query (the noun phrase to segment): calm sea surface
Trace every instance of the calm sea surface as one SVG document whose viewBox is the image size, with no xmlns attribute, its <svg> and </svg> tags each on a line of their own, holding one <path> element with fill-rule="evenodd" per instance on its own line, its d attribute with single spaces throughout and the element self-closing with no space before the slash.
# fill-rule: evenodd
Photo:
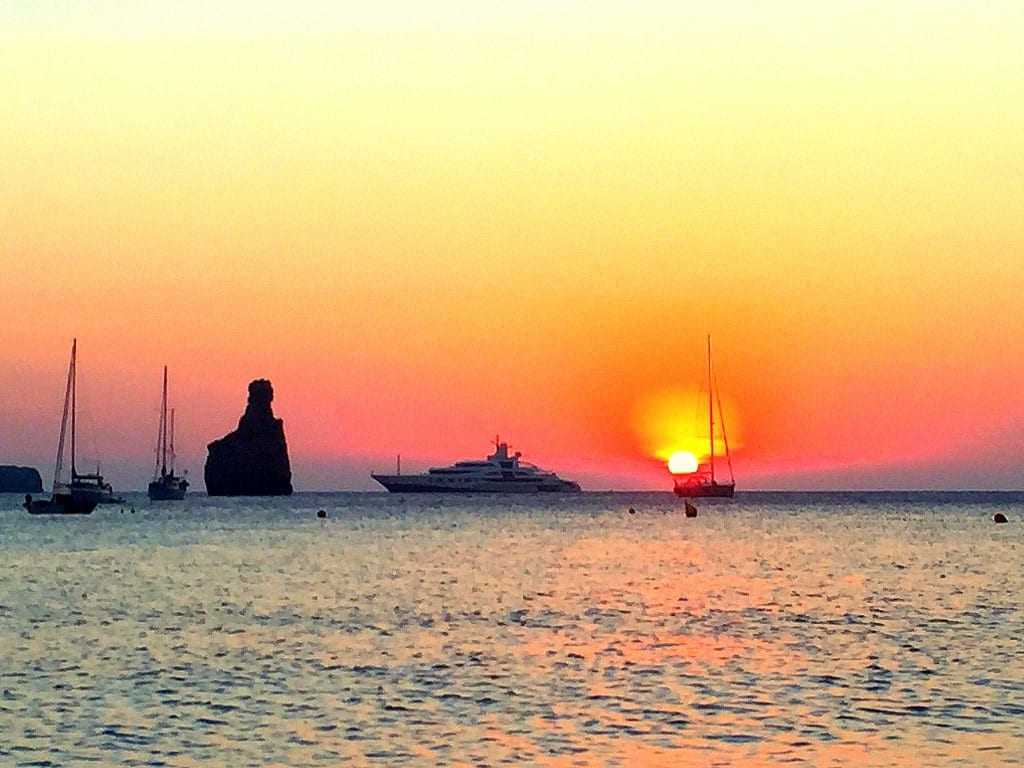
<svg viewBox="0 0 1024 768">
<path fill-rule="evenodd" d="M 181 766 L 543 766 L 789 765 L 964 766 L 1024 764 L 1024 494 L 740 494 L 734 501 L 698 502 L 699 517 L 688 520 L 670 493 L 602 494 L 535 498 L 398 496 L 338 493 L 265 500 L 190 498 L 186 502 L 153 504 L 140 495 L 86 517 L 32 517 L 20 509 L 21 496 L 0 495 L 0 766 L 156 765 Z M 1005 526 L 992 523 L 997 511 L 1011 519 Z"/>
</svg>

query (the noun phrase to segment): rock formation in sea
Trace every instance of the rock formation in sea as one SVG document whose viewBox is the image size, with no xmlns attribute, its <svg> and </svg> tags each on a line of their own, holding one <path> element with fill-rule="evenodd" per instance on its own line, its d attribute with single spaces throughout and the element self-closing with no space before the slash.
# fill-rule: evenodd
<svg viewBox="0 0 1024 768">
<path fill-rule="evenodd" d="M 273 392 L 271 381 L 264 379 L 251 381 L 248 388 L 248 403 L 235 431 L 208 444 L 208 456 L 203 470 L 207 493 L 212 496 L 258 496 L 289 495 L 293 492 L 290 467 L 282 419 L 274 417 L 271 407 Z"/>
<path fill-rule="evenodd" d="M 8 465 L 0 465 L 0 493 L 39 493 L 43 490 L 41 477 L 37 469 L 29 467 Z"/>
</svg>

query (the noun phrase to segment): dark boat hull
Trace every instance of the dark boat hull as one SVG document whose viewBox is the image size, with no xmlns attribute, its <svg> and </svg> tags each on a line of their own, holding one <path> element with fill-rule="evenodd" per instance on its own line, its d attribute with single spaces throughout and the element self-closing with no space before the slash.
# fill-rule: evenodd
<svg viewBox="0 0 1024 768">
<path fill-rule="evenodd" d="M 691 484 L 680 483 L 675 485 L 674 490 L 675 494 L 681 498 L 732 498 L 734 495 L 735 483 L 713 483 Z"/>
<path fill-rule="evenodd" d="M 34 500 L 28 495 L 23 506 L 33 515 L 80 515 L 91 514 L 96 506 L 96 502 L 90 499 L 81 499 L 65 495 L 54 496 L 50 499 Z"/>
<path fill-rule="evenodd" d="M 153 501 L 165 501 L 184 500 L 189 483 L 182 481 L 167 482 L 158 480 L 150 483 L 148 487 L 148 498 Z"/>
</svg>

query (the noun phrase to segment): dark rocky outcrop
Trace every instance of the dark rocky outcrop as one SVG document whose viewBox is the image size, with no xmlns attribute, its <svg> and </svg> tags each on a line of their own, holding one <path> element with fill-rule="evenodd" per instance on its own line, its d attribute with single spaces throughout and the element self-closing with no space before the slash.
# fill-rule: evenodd
<svg viewBox="0 0 1024 768">
<path fill-rule="evenodd" d="M 204 471 L 207 493 L 212 496 L 258 496 L 289 495 L 293 492 L 290 467 L 282 419 L 274 417 L 271 407 L 273 392 L 270 380 L 261 379 L 250 382 L 248 389 L 248 403 L 235 431 L 208 444 L 208 454 Z"/>
<path fill-rule="evenodd" d="M 38 493 L 43 491 L 41 476 L 36 468 L 8 465 L 0 465 L 0 493 Z"/>
</svg>

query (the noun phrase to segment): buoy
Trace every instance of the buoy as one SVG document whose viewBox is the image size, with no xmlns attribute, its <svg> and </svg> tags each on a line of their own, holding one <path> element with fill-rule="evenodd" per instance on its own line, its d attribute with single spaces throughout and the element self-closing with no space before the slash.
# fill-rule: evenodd
<svg viewBox="0 0 1024 768">
<path fill-rule="evenodd" d="M 697 508 L 688 501 L 685 501 L 685 513 L 686 517 L 697 517 Z"/>
<path fill-rule="evenodd" d="M 629 507 L 628 511 L 630 515 L 635 514 L 635 510 L 633 507 Z"/>
<path fill-rule="evenodd" d="M 324 518 L 326 517 L 326 513 L 324 509 L 321 509 L 317 511 L 317 517 L 320 518 Z"/>
<path fill-rule="evenodd" d="M 993 519 L 995 523 L 1007 523 L 1008 521 L 1005 515 L 1001 512 L 994 515 Z"/>
</svg>

